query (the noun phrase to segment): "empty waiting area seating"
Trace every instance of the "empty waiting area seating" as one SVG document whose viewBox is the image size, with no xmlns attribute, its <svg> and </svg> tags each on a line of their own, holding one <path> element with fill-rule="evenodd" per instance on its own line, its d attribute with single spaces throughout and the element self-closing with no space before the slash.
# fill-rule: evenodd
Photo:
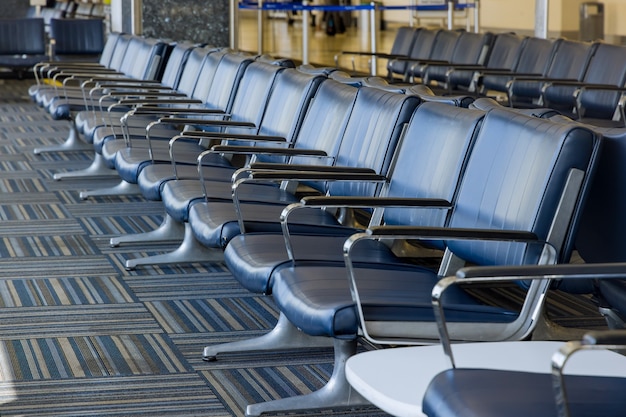
<svg viewBox="0 0 626 417">
<path fill-rule="evenodd" d="M 486 267 L 540 265 L 569 262 L 573 251 L 587 249 L 579 241 L 579 226 L 589 234 L 587 198 L 597 189 L 594 182 L 606 130 L 585 125 L 586 116 L 609 121 L 618 112 L 626 65 L 603 69 L 601 64 L 626 59 L 620 47 L 584 43 L 576 56 L 586 68 L 566 79 L 545 79 L 553 65 L 532 65 L 534 56 L 555 56 L 565 41 L 545 42 L 512 34 L 488 36 L 432 31 L 432 41 L 447 47 L 423 59 L 388 55 L 413 71 L 413 77 L 430 83 L 420 88 L 363 77 L 341 82 L 324 71 L 309 73 L 228 50 L 174 47 L 156 40 L 130 37 L 118 65 L 101 66 L 111 73 L 76 75 L 90 87 L 49 90 L 48 110 L 57 117 L 80 121 L 74 132 L 94 141 L 72 150 L 89 149 L 128 184 L 138 199 L 161 200 L 165 213 L 162 225 L 142 240 L 131 235 L 111 239 L 111 245 L 147 243 L 177 240 L 183 242 L 173 253 L 144 258 L 126 257 L 126 268 L 184 262 L 205 263 L 223 260 L 235 279 L 252 292 L 272 296 L 280 317 L 275 329 L 260 338 L 204 347 L 203 358 L 211 362 L 224 353 L 334 346 L 335 352 L 334 374 L 323 388 L 310 394 L 249 405 L 247 415 L 369 404 L 366 395 L 357 394 L 349 387 L 346 363 L 356 352 L 361 337 L 375 344 L 429 343 L 438 341 L 440 311 L 432 307 L 433 290 L 466 263 Z M 515 280 L 524 296 L 522 310 L 487 303 L 463 285 L 451 287 L 440 300 L 452 341 L 521 340 L 533 333 L 547 293 L 554 285 L 547 276 L 543 279 Z M 457 105 L 473 101 L 473 88 L 515 90 L 519 96 L 534 83 L 539 84 L 538 95 L 524 101 L 530 111 L 494 107 L 466 109 Z M 473 45 L 464 65 L 453 65 L 455 50 L 463 40 Z M 549 118 L 551 104 L 578 121 L 563 117 Z M 424 264 L 421 251 L 435 255 L 436 266 Z M 37 153 L 66 151 L 62 148 L 39 148 Z M 443 96 L 459 87 L 462 96 Z M 471 270 L 461 270 L 459 277 L 471 278 Z M 409 50 L 406 38 L 397 50 Z M 146 79 L 140 88 L 132 81 Z"/>
</svg>

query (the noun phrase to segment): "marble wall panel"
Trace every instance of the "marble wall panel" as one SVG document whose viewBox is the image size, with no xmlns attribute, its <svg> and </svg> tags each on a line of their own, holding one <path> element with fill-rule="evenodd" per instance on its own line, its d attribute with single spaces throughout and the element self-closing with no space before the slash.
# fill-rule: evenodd
<svg viewBox="0 0 626 417">
<path fill-rule="evenodd" d="M 205 43 L 217 46 L 229 46 L 229 0 L 143 0 L 142 12 L 143 16 L 143 34 L 148 36 Z"/>
</svg>

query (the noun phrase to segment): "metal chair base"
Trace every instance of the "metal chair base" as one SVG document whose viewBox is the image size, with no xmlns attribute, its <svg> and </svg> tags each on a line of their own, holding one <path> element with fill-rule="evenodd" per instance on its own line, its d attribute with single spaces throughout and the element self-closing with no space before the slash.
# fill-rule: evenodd
<svg viewBox="0 0 626 417">
<path fill-rule="evenodd" d="M 298 330 L 281 312 L 278 321 L 274 328 L 270 332 L 259 337 L 238 341 L 208 346 L 204 348 L 203 357 L 204 361 L 213 361 L 217 360 L 217 355 L 223 353 L 237 353 L 259 351 L 321 347 L 332 347 L 332 339 L 325 337 L 315 337 L 306 334 Z"/>
<path fill-rule="evenodd" d="M 85 142 L 80 139 L 80 136 L 72 121 L 70 130 L 68 136 L 65 140 L 61 145 L 53 145 L 42 147 L 35 148 L 33 151 L 36 155 L 47 152 L 58 152 L 81 151 L 93 151 L 93 145 Z"/>
<path fill-rule="evenodd" d="M 356 340 L 352 340 L 348 341 L 344 340 L 334 339 L 335 355 L 334 369 L 330 379 L 325 386 L 317 391 L 308 394 L 261 403 L 248 405 L 245 414 L 248 417 L 257 417 L 265 413 L 283 413 L 310 410 L 315 410 L 333 408 L 358 407 L 372 405 L 351 387 L 347 380 L 345 373 L 345 363 L 347 359 L 355 354 L 357 344 Z"/>
<path fill-rule="evenodd" d="M 185 234 L 185 225 L 176 221 L 170 216 L 166 215 L 160 226 L 155 230 L 149 232 L 126 235 L 115 237 L 110 239 L 110 246 L 115 247 L 127 243 L 160 243 L 170 241 L 183 241 Z"/>
<path fill-rule="evenodd" d="M 126 270 L 134 270 L 137 266 L 148 265 L 159 265 L 204 262 L 221 262 L 224 258 L 223 251 L 219 249 L 209 248 L 203 245 L 195 238 L 190 226 L 187 222 L 185 225 L 185 236 L 180 246 L 175 250 L 168 253 L 141 258 L 126 260 Z"/>
<path fill-rule="evenodd" d="M 84 169 L 72 171 L 57 173 L 53 175 L 53 179 L 59 181 L 63 179 L 74 178 L 94 178 L 115 177 L 118 175 L 116 171 L 108 167 L 100 154 L 96 153 L 94 159 L 90 165 L 90 166 Z"/>
<path fill-rule="evenodd" d="M 84 200 L 90 197 L 101 196 L 133 195 L 141 194 L 138 184 L 133 184 L 122 180 L 120 183 L 112 187 L 93 190 L 81 191 L 79 197 Z"/>
</svg>

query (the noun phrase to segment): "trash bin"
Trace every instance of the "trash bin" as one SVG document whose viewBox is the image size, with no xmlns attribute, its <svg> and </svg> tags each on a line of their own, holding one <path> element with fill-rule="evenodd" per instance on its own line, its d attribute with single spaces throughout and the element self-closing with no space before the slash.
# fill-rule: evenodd
<svg viewBox="0 0 626 417">
<path fill-rule="evenodd" d="M 581 4 L 580 9 L 580 41 L 594 41 L 604 39 L 604 4 L 597 2 L 586 2 Z"/>
</svg>

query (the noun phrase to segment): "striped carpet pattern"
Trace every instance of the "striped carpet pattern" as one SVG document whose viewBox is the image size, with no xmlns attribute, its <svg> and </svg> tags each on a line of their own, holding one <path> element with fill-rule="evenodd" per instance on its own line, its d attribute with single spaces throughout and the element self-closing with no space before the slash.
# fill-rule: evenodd
<svg viewBox="0 0 626 417">
<path fill-rule="evenodd" d="M 270 298 L 254 296 L 240 286 L 221 263 L 143 268 L 128 273 L 123 266 L 126 259 L 172 249 L 172 245 L 109 247 L 111 236 L 152 230 L 161 223 L 163 209 L 159 202 L 148 202 L 137 196 L 96 198 L 82 201 L 78 191 L 115 185 L 117 179 L 53 181 L 54 172 L 85 168 L 91 161 L 88 153 L 77 152 L 32 154 L 35 147 L 61 143 L 68 133 L 68 122 L 53 120 L 25 96 L 31 81 L 5 80 L 0 86 L 0 412 L 1 416 L 243 416 L 246 404 L 310 392 L 324 385 L 332 371 L 332 349 L 318 349 L 305 352 L 279 352 L 266 355 L 226 355 L 217 362 L 207 363 L 201 359 L 203 346 L 260 335 L 272 328 L 278 316 Z M 367 409 L 327 411 L 321 415 L 383 416 L 373 407 Z"/>
<path fill-rule="evenodd" d="M 241 416 L 247 404 L 310 392 L 322 387 L 332 372 L 332 350 L 319 348 L 295 352 L 276 352 L 254 355 L 225 355 L 216 362 L 203 362 L 201 357 L 203 346 L 261 335 L 273 326 L 278 316 L 270 298 L 253 295 L 240 287 L 221 263 L 151 267 L 129 272 L 123 267 L 126 259 L 171 249 L 172 245 L 109 247 L 111 236 L 152 230 L 161 223 L 161 203 L 147 202 L 138 196 L 100 197 L 82 201 L 78 195 L 81 190 L 115 185 L 116 180 L 52 180 L 55 171 L 85 168 L 90 162 L 89 154 L 79 152 L 32 154 L 35 147 L 61 143 L 69 131 L 67 122 L 53 120 L 26 98 L 29 81 L 5 80 L 0 85 L 0 415 L 7 416 Z M 372 406 L 366 409 L 325 411 L 322 415 L 345 416 L 385 416 Z M 581 314 L 592 325 L 602 325 L 591 306 Z M 568 302 L 557 301 L 556 307 Z"/>
</svg>

